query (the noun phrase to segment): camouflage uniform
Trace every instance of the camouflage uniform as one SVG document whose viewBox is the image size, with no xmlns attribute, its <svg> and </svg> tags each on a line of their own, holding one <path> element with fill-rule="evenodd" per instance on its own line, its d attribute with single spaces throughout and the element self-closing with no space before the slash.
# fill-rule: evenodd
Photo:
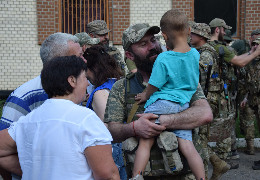
<svg viewBox="0 0 260 180">
<path fill-rule="evenodd" d="M 235 66 L 228 68 L 228 75 L 229 75 L 228 79 L 230 80 L 228 84 L 229 95 L 231 107 L 230 105 L 230 111 L 234 112 L 235 114 L 234 121 L 236 120 L 237 106 L 237 101 L 236 101 L 238 89 L 237 72 L 237 67 Z M 226 42 L 226 45 L 228 49 L 236 55 L 237 55 L 235 49 L 230 46 L 233 40 L 231 36 L 233 35 L 229 29 L 225 29 L 224 41 Z M 231 151 L 233 151 L 233 152 L 237 150 L 236 139 L 236 134 L 235 130 L 236 126 L 236 123 L 233 124 L 231 135 Z"/>
<path fill-rule="evenodd" d="M 105 118 L 104 122 L 108 123 L 113 121 L 120 122 L 126 122 L 126 121 L 131 109 L 134 102 L 134 96 L 144 90 L 146 86 L 141 82 L 143 82 L 141 74 L 137 73 L 131 75 L 130 79 L 130 83 L 136 83 L 134 89 L 135 93 L 132 93 L 126 94 L 126 79 L 122 79 L 116 82 L 113 86 L 110 92 L 109 97 L 107 102 L 107 106 L 105 114 Z M 201 88 L 199 86 L 199 88 L 195 94 L 194 94 L 190 103 L 191 104 L 195 101 L 199 99 L 205 99 L 205 97 Z M 195 146 L 199 153 L 202 150 L 200 146 L 200 137 L 196 136 L 193 132 L 193 141 Z M 137 120 L 136 114 L 141 113 L 143 113 L 144 109 L 143 105 L 140 105 L 133 119 L 133 120 Z M 183 178 L 183 176 L 176 176 L 176 178 Z M 173 179 L 172 175 L 169 179 Z M 133 88 L 134 87 L 130 85 L 130 87 L 132 87 Z M 151 153 L 151 157 L 152 155 L 154 153 Z M 175 175 L 174 178 L 175 180 Z"/>
<path fill-rule="evenodd" d="M 254 111 L 249 107 L 248 102 L 244 108 L 240 108 L 240 102 L 243 101 L 243 100 L 247 93 L 246 86 L 246 69 L 244 66 L 243 68 L 239 68 L 238 73 L 238 92 L 237 97 L 238 109 L 239 113 L 240 127 L 242 131 L 243 134 L 245 134 L 245 139 L 248 145 L 249 143 L 249 142 L 254 140 L 255 135 L 255 131 L 254 122 L 255 118 Z M 250 47 L 249 43 L 245 40 L 237 40 L 230 46 L 235 49 L 238 55 L 241 55 L 250 51 Z"/>
<path fill-rule="evenodd" d="M 260 114 L 260 56 L 259 56 L 251 62 L 247 67 L 246 86 L 249 93 L 248 96 L 248 103 L 251 109 L 254 111 L 259 128 L 260 126 L 260 118 L 259 120 Z M 253 42 L 258 44 L 260 44 L 260 37 L 259 37 L 254 41 Z"/>
<path fill-rule="evenodd" d="M 119 50 L 115 47 L 108 47 L 107 49 L 107 53 L 113 57 L 114 58 L 115 58 L 118 64 L 122 71 L 122 73 L 123 71 L 125 75 L 129 73 L 129 71 L 125 62 L 122 55 Z"/>
<path fill-rule="evenodd" d="M 107 25 L 105 21 L 101 20 L 95 20 L 87 24 L 87 30 L 90 35 L 90 33 L 93 34 L 102 35 L 106 34 L 111 31 L 107 29 Z M 106 52 L 113 57 L 114 57 L 122 71 L 125 75 L 128 74 L 128 69 L 124 60 L 120 52 L 117 48 L 112 46 L 113 47 L 108 46 L 110 47 L 104 47 L 106 48 Z"/>
<path fill-rule="evenodd" d="M 126 122 L 131 112 L 133 105 L 135 102 L 134 98 L 136 94 L 143 92 L 147 84 L 143 82 L 143 76 L 138 72 L 133 74 L 129 74 L 125 79 L 120 80 L 115 83 L 111 90 L 108 98 L 106 112 L 105 110 L 104 122 L 108 123 L 111 122 L 119 122 L 123 123 Z M 166 175 L 164 168 L 161 166 L 163 158 L 158 156 L 158 151 L 160 152 L 156 143 L 151 150 L 151 155 L 150 166 L 152 170 L 151 174 L 153 179 L 195 179 L 195 177 L 190 173 L 187 174 L 187 168 L 187 164 L 184 164 L 184 173 L 187 175 Z M 147 24 L 137 24 L 129 27 L 123 34 L 123 47 L 126 51 L 130 46 L 131 44 L 139 41 L 148 31 L 153 31 L 155 35 L 160 31 L 159 27 L 155 26 L 151 27 Z M 190 104 L 199 99 L 205 99 L 203 92 L 200 86 L 199 86 L 196 92 L 191 99 Z M 144 112 L 144 103 L 143 105 L 139 105 L 135 113 L 129 121 L 136 120 L 139 118 L 135 115 Z M 193 134 L 193 141 L 196 148 L 199 153 L 201 149 L 199 137 Z M 131 165 L 127 163 L 126 167 L 131 169 Z M 161 174 L 158 176 L 152 176 L 156 174 Z M 154 171 L 155 168 L 157 172 Z M 148 178 L 147 176 L 144 178 Z M 182 162 L 185 163 L 185 161 Z"/>
<path fill-rule="evenodd" d="M 223 48 L 225 53 L 223 59 L 222 68 L 220 68 L 220 58 L 219 60 L 216 65 L 217 65 L 216 71 L 214 72 L 213 79 L 215 79 L 216 84 L 213 85 L 215 94 L 211 93 L 208 96 L 214 116 L 214 119 L 210 129 L 211 140 L 216 141 L 216 151 L 219 157 L 223 159 L 227 158 L 228 154 L 231 150 L 231 138 L 232 128 L 234 125 L 234 112 L 230 109 L 231 105 L 229 98 L 228 100 L 224 93 L 224 83 L 223 79 L 224 75 L 227 83 L 230 78 L 228 74 L 229 70 L 231 67 L 230 63 L 231 59 L 236 55 L 228 49 L 222 42 L 216 41 L 209 41 L 209 43 L 217 52 L 219 55 L 219 47 Z M 209 23 L 210 27 L 223 27 L 226 29 L 231 29 L 231 27 L 226 25 L 225 21 L 219 18 L 215 18 Z M 212 87 L 212 82 L 211 85 Z"/>
<path fill-rule="evenodd" d="M 100 39 L 98 38 L 92 38 L 85 32 L 80 32 L 82 33 L 78 33 L 74 35 L 79 39 L 79 43 L 81 47 L 84 45 L 94 45 L 99 43 L 100 41 Z"/>
<path fill-rule="evenodd" d="M 217 69 L 216 70 L 217 59 L 218 55 L 213 47 L 206 43 L 200 47 L 196 47 L 196 48 L 200 54 L 199 68 L 200 74 L 200 83 L 203 90 L 205 92 L 206 81 L 207 77 L 208 70 L 210 63 L 213 67 L 211 72 L 211 76 Z M 208 166 L 210 154 L 212 154 L 213 153 L 211 149 L 208 145 L 209 127 L 209 125 L 205 125 L 200 127 L 199 128 L 198 136 L 199 135 L 201 139 L 202 148 L 203 146 L 201 157 L 203 157 L 204 167 L 206 172 L 206 176 L 208 171 Z M 210 28 L 207 24 L 203 23 L 196 23 L 192 25 L 191 32 L 195 34 L 199 35 L 207 39 L 210 39 Z M 209 84 L 209 88 L 210 84 L 214 84 L 213 80 L 215 79 L 211 78 Z M 208 93 L 214 93 L 211 88 L 211 92 Z M 208 98 L 209 104 L 210 102 Z"/>
</svg>

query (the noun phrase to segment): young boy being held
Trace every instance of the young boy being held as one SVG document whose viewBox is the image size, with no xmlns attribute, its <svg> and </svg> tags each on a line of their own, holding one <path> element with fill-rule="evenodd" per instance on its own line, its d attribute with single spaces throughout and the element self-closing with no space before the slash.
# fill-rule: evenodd
<svg viewBox="0 0 260 180">
<path fill-rule="evenodd" d="M 166 12 L 162 17 L 160 23 L 162 34 L 166 42 L 167 48 L 171 50 L 162 53 L 158 56 L 154 64 L 150 78 L 146 90 L 136 96 L 135 100 L 139 100 L 139 104 L 146 101 L 145 108 L 146 108 L 145 113 L 164 114 L 171 114 L 180 112 L 188 108 L 192 96 L 195 92 L 197 88 L 199 80 L 199 60 L 200 56 L 195 48 L 190 48 L 187 42 L 187 38 L 189 34 L 190 29 L 188 25 L 188 20 L 185 14 L 175 9 L 173 9 Z M 204 166 L 201 158 L 194 146 L 192 140 L 192 130 L 174 130 L 178 140 L 179 149 L 186 158 L 191 169 L 197 180 L 204 179 L 205 175 Z M 151 148 L 154 142 L 154 138 L 150 139 L 141 139 L 139 141 L 139 145 L 136 154 L 133 172 L 133 177 L 144 171 L 146 165 L 149 159 Z"/>
</svg>

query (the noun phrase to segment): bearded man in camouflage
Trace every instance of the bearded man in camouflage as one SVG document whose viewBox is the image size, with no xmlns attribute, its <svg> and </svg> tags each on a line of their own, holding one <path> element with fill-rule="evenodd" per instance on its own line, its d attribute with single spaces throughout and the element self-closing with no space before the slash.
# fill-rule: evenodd
<svg viewBox="0 0 260 180">
<path fill-rule="evenodd" d="M 126 64 L 120 52 L 117 48 L 113 46 L 109 46 L 109 37 L 108 33 L 112 30 L 108 30 L 106 22 L 102 20 L 95 20 L 87 24 L 87 33 L 93 38 L 98 38 L 100 39 L 100 43 L 99 44 L 103 46 L 106 50 L 107 53 L 113 57 L 114 57 L 122 71 L 125 75 L 128 74 L 128 69 Z"/>
<path fill-rule="evenodd" d="M 150 26 L 147 24 L 143 23 L 132 25 L 124 31 L 122 41 L 123 39 L 123 47 L 125 51 L 125 56 L 135 62 L 137 69 L 137 73 L 131 74 L 124 79 L 118 80 L 114 85 L 110 92 L 107 103 L 104 122 L 108 123 L 108 127 L 113 137 L 114 142 L 122 142 L 131 137 L 152 138 L 159 135 L 163 131 L 166 129 L 192 129 L 208 123 L 212 120 L 213 116 L 209 105 L 199 84 L 197 91 L 193 96 L 190 103 L 190 108 L 180 113 L 168 115 L 162 115 L 158 118 L 158 116 L 154 114 L 139 114 L 143 113 L 144 109 L 143 105 L 139 105 L 132 117 L 130 117 L 133 105 L 135 102 L 134 98 L 136 94 L 141 93 L 146 87 L 152 71 L 153 64 L 158 55 L 162 51 L 154 35 L 160 32 L 160 28 L 156 26 Z M 156 177 L 152 176 L 145 176 L 145 178 L 168 179 L 180 179 L 186 177 L 194 180 L 194 176 L 191 174 L 173 176 L 168 174 L 162 174 Z M 154 120 L 159 118 L 160 126 L 149 120 Z M 156 164 L 151 164 L 152 172 Z M 129 119 L 130 119 L 130 123 L 124 123 Z M 127 163 L 127 169 L 131 169 Z M 129 174 L 131 177 L 131 172 Z"/>
<path fill-rule="evenodd" d="M 219 71 L 213 76 L 218 80 L 219 94 L 215 97 L 209 97 L 209 99 L 216 99 L 216 109 L 219 111 L 216 111 L 218 119 L 214 118 L 214 122 L 218 127 L 226 133 L 221 133 L 217 132 L 222 136 L 216 136 L 217 138 L 221 137 L 217 143 L 218 150 L 218 155 L 223 159 L 227 159 L 229 152 L 231 152 L 231 130 L 234 123 L 234 117 L 235 113 L 232 111 L 229 97 L 228 92 L 228 84 L 231 80 L 228 75 L 229 69 L 232 65 L 242 67 L 247 64 L 260 54 L 260 46 L 251 54 L 243 54 L 239 56 L 236 55 L 226 47 L 223 43 L 225 33 L 225 29 L 231 29 L 231 27 L 226 25 L 225 21 L 223 19 L 215 18 L 209 24 L 211 28 L 211 38 L 208 43 L 216 50 L 219 56 L 223 56 L 219 60 L 218 67 Z M 217 131 L 218 128 L 214 128 L 213 131 Z"/>
</svg>

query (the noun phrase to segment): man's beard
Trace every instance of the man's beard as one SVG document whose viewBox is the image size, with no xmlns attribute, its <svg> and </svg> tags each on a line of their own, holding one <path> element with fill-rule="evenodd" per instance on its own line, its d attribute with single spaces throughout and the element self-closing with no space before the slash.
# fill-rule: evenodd
<svg viewBox="0 0 260 180">
<path fill-rule="evenodd" d="M 109 40 L 107 39 L 104 40 L 99 43 L 99 44 L 105 47 L 108 47 L 109 45 Z"/>
<path fill-rule="evenodd" d="M 138 69 L 149 74 L 151 74 L 154 62 L 155 62 L 155 58 L 154 60 L 150 60 L 150 56 L 151 57 L 155 55 L 159 55 L 162 51 L 161 47 L 158 48 L 160 49 L 154 49 L 150 50 L 149 54 L 143 59 L 139 56 L 133 53 L 134 55 L 134 61 L 137 68 Z"/>
<path fill-rule="evenodd" d="M 218 41 L 224 41 L 224 36 L 222 32 L 221 31 L 218 35 Z"/>
</svg>

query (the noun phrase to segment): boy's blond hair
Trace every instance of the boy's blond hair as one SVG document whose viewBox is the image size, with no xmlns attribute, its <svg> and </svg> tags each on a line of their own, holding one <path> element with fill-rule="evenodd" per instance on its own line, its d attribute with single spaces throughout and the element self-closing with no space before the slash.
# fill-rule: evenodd
<svg viewBox="0 0 260 180">
<path fill-rule="evenodd" d="M 188 19 L 186 15 L 182 12 L 177 9 L 171 9 L 164 14 L 161 19 L 160 22 L 161 31 L 166 34 L 168 35 L 166 36 L 172 37 L 176 34 L 174 33 L 180 34 L 185 33 L 183 34 L 188 34 L 189 25 L 188 24 Z"/>
</svg>

